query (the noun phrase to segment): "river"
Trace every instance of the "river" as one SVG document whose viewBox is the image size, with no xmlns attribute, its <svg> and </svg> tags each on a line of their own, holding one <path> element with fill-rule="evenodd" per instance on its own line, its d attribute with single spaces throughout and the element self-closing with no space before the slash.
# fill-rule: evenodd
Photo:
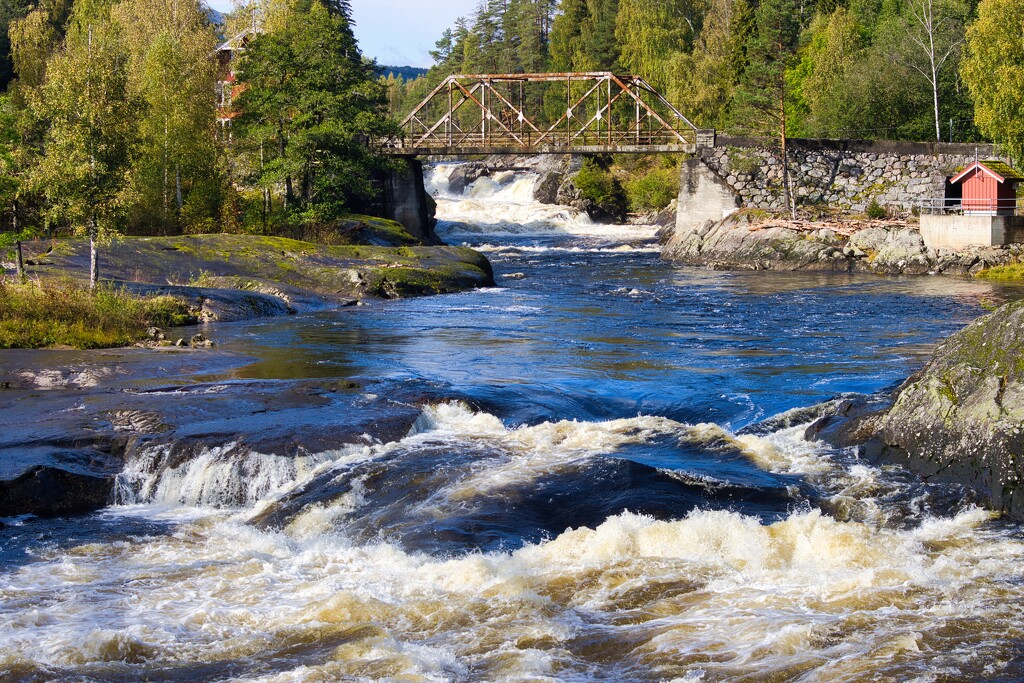
<svg viewBox="0 0 1024 683">
<path fill-rule="evenodd" d="M 10 519 L 0 531 L 0 674 L 5 680 L 150 681 L 898 681 L 1018 680 L 1024 677 L 1024 540 L 1019 527 L 992 518 L 953 487 L 925 484 L 895 467 L 877 467 L 804 438 L 804 427 L 833 400 L 891 389 L 922 365 L 937 342 L 983 312 L 982 303 L 1021 297 L 1019 290 L 955 278 L 714 272 L 660 262 L 651 226 L 597 226 L 570 209 L 532 203 L 533 175 L 510 172 L 479 180 L 463 195 L 449 196 L 442 165 L 430 177 L 447 241 L 477 246 L 494 262 L 498 288 L 212 327 L 215 351 L 49 352 L 47 364 L 74 387 L 5 392 L 5 469 L 42 457 L 16 444 L 98 424 L 75 417 L 143 407 L 162 412 L 175 428 L 134 451 L 118 478 L 115 504 L 72 520 Z M 385 439 L 359 433 L 372 429 L 412 411 L 416 422 Z M 41 362 L 39 352 L 5 352 L 0 365 L 9 369 Z M 286 458 L 269 444 L 299 443 Z M 173 456 L 175 442 L 187 442 L 189 458 Z"/>
</svg>

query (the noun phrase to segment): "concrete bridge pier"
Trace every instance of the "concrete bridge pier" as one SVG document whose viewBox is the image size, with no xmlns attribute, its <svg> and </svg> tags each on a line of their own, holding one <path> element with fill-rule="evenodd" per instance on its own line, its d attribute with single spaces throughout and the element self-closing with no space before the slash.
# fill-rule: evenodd
<svg viewBox="0 0 1024 683">
<path fill-rule="evenodd" d="M 434 202 L 425 189 L 422 163 L 414 157 L 399 157 L 394 160 L 399 169 L 388 172 L 384 180 L 384 217 L 394 220 L 402 224 L 411 235 L 421 240 L 426 244 L 438 244 L 442 243 L 433 230 L 436 223 Z"/>
</svg>

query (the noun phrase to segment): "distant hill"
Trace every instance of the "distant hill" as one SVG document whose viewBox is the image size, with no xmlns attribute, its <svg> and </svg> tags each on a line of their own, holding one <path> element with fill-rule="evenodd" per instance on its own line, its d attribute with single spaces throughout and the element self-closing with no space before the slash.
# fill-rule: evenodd
<svg viewBox="0 0 1024 683">
<path fill-rule="evenodd" d="M 207 5 L 203 7 L 210 21 L 214 26 L 223 27 L 225 23 L 225 15 L 217 10 Z"/>
<path fill-rule="evenodd" d="M 378 67 L 379 73 L 383 76 L 387 76 L 393 74 L 397 77 L 401 77 L 404 80 L 412 80 L 426 74 L 428 70 L 424 68 L 413 67 L 409 66 L 394 66 L 382 65 Z"/>
</svg>

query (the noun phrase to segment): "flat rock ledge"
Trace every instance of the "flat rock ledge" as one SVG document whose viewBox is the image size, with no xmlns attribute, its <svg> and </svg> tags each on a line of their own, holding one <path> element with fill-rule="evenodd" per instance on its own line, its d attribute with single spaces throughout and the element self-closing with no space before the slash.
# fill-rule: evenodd
<svg viewBox="0 0 1024 683">
<path fill-rule="evenodd" d="M 740 213 L 718 221 L 710 221 L 683 229 L 674 229 L 664 235 L 663 259 L 720 270 L 747 270 L 865 272 L 887 275 L 934 274 L 973 275 L 985 269 L 1017 261 L 1024 253 L 1024 245 L 1011 245 L 1004 247 L 978 247 L 962 251 L 930 250 L 925 246 L 917 228 L 905 223 L 889 221 L 871 221 L 834 223 L 763 218 Z"/>
<path fill-rule="evenodd" d="M 808 430 L 811 438 L 821 438 L 837 446 L 859 445 L 863 456 L 870 461 L 902 464 L 928 481 L 951 482 L 964 486 L 975 494 L 979 502 L 1015 520 L 1024 520 L 1024 392 L 1024 301 L 1006 305 L 951 336 L 936 350 L 930 362 L 897 390 L 891 407 L 875 412 L 853 410 L 846 414 L 823 419 Z"/>
</svg>

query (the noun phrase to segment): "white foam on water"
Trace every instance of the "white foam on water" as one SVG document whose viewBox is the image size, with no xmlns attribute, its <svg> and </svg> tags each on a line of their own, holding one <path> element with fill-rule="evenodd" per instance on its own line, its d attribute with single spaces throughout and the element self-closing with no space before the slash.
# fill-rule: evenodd
<svg viewBox="0 0 1024 683">
<path fill-rule="evenodd" d="M 1024 542 L 989 521 L 993 515 L 973 507 L 950 518 L 925 518 L 909 530 L 835 519 L 815 510 L 799 510 L 770 525 L 738 512 L 696 510 L 681 519 L 663 521 L 627 512 L 519 550 L 441 559 L 383 543 L 360 545 L 334 530 L 337 517 L 358 508 L 367 491 L 359 478 L 331 507 L 311 506 L 281 531 L 262 531 L 245 523 L 245 515 L 197 507 L 169 508 L 166 501 L 203 502 L 223 476 L 213 453 L 200 464 L 148 486 L 156 506 L 132 505 L 103 514 L 145 516 L 178 522 L 168 533 L 50 551 L 0 576 L 0 670 L 16 676 L 112 677 L 202 663 L 233 668 L 240 680 L 280 681 L 359 680 L 591 680 L 598 670 L 622 680 L 721 680 L 734 678 L 790 680 L 910 680 L 940 671 L 960 679 L 999 674 L 1024 634 Z M 408 435 L 398 441 L 307 462 L 287 484 L 287 473 L 258 457 L 249 465 L 269 468 L 245 499 L 267 490 L 257 509 L 318 471 L 421 446 L 487 444 L 495 455 L 445 493 L 457 500 L 460 491 L 496 495 L 538 473 L 637 443 L 668 439 L 737 451 L 777 472 L 846 477 L 839 486 L 870 486 L 875 473 L 859 464 L 845 470 L 793 428 L 763 437 L 737 436 L 715 425 L 687 425 L 663 418 L 642 416 L 596 423 L 562 421 L 515 427 L 458 402 L 427 407 Z"/>
<path fill-rule="evenodd" d="M 199 454 L 177 463 L 167 462 L 172 456 L 170 445 L 148 447 L 128 460 L 115 482 L 115 503 L 125 505 L 148 503 L 171 505 L 220 507 L 249 507 L 300 481 L 308 479 L 325 465 L 361 458 L 370 452 L 367 446 L 354 446 L 335 451 L 289 456 L 266 454 L 238 449 L 234 442 L 221 446 L 203 448 Z"/>
<path fill-rule="evenodd" d="M 450 164 L 437 164 L 426 169 L 425 186 L 437 201 L 438 231 L 448 241 L 485 239 L 490 236 L 545 237 L 557 236 L 593 238 L 599 241 L 617 243 L 653 240 L 657 228 L 653 226 L 595 224 L 585 212 L 566 206 L 543 204 L 534 200 L 534 192 L 540 176 L 529 172 L 499 172 L 490 177 L 480 177 L 460 195 L 450 193 L 448 177 L 456 165 Z M 578 251 L 590 251 L 594 249 L 576 247 Z M 560 248 L 540 247 L 555 250 Z"/>
<path fill-rule="evenodd" d="M 613 517 L 594 529 L 577 529 L 519 551 L 443 559 L 407 553 L 389 545 L 355 546 L 336 534 L 299 540 L 286 533 L 263 533 L 231 519 L 214 518 L 183 525 L 169 536 L 81 546 L 27 565 L 0 579 L 0 666 L 101 673 L 143 664 L 242 663 L 288 656 L 300 661 L 302 648 L 316 643 L 323 651 L 281 672 L 238 680 L 307 681 L 349 677 L 436 680 L 519 680 L 533 676 L 588 681 L 588 666 L 574 642 L 601 639 L 604 660 L 623 662 L 625 680 L 698 679 L 701 672 L 715 680 L 743 676 L 784 678 L 799 670 L 820 681 L 878 675 L 897 681 L 944 658 L 934 647 L 953 628 L 969 629 L 981 652 L 1023 635 L 1017 584 L 1024 576 L 1024 545 L 983 528 L 990 515 L 974 510 L 906 532 L 836 521 L 816 511 L 797 513 L 770 526 L 738 513 L 696 511 L 678 521 L 659 521 L 629 513 Z"/>
</svg>

